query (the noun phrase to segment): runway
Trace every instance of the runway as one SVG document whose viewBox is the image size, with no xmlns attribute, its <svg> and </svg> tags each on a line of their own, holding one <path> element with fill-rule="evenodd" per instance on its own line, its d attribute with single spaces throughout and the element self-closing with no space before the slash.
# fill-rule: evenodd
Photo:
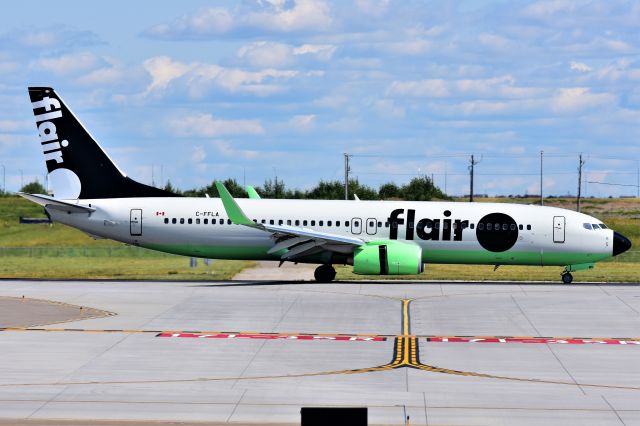
<svg viewBox="0 0 640 426">
<path fill-rule="evenodd" d="M 0 281 L 0 361 L 0 422 L 61 420 L 162 421 L 298 424 L 302 406 L 367 406 L 370 424 L 402 424 L 408 415 L 412 425 L 560 424 L 627 425 L 640 424 L 640 288 L 639 284 L 581 285 L 502 283 L 354 282 L 326 284 L 272 281 L 194 282 Z"/>
</svg>

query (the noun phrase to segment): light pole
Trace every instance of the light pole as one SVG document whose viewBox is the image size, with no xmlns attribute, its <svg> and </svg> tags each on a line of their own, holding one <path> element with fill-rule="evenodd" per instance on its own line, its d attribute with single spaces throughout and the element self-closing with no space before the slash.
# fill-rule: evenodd
<svg viewBox="0 0 640 426">
<path fill-rule="evenodd" d="M 540 154 L 540 204 L 542 207 L 543 203 L 543 152 L 541 149 Z"/>
</svg>

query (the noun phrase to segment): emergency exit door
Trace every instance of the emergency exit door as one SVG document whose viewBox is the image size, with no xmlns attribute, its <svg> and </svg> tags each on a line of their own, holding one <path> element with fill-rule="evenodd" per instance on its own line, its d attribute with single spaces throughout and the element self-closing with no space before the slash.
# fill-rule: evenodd
<svg viewBox="0 0 640 426">
<path fill-rule="evenodd" d="M 554 243 L 565 243 L 565 226 L 566 220 L 564 216 L 554 216 L 554 227 L 553 231 Z"/>
<path fill-rule="evenodd" d="M 142 236 L 142 209 L 132 209 L 130 213 L 130 232 L 131 236 Z"/>
</svg>

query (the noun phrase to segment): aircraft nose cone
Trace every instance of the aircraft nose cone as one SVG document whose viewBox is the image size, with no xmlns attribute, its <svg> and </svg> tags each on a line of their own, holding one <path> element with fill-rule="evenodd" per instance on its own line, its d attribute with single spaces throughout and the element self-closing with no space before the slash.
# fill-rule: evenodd
<svg viewBox="0 0 640 426">
<path fill-rule="evenodd" d="M 630 240 L 621 234 L 614 232 L 613 251 L 613 256 L 616 256 L 630 249 L 632 245 Z"/>
</svg>

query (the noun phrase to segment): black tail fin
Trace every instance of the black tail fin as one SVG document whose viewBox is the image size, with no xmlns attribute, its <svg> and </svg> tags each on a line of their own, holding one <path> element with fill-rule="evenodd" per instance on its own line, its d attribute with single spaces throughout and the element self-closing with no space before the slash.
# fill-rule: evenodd
<svg viewBox="0 0 640 426">
<path fill-rule="evenodd" d="M 49 181 L 53 188 L 56 198 L 71 199 L 127 198 L 134 197 L 169 197 L 178 195 L 134 181 L 125 175 L 112 161 L 55 92 L 52 88 L 40 87 L 29 87 L 29 93 L 49 176 Z"/>
</svg>

